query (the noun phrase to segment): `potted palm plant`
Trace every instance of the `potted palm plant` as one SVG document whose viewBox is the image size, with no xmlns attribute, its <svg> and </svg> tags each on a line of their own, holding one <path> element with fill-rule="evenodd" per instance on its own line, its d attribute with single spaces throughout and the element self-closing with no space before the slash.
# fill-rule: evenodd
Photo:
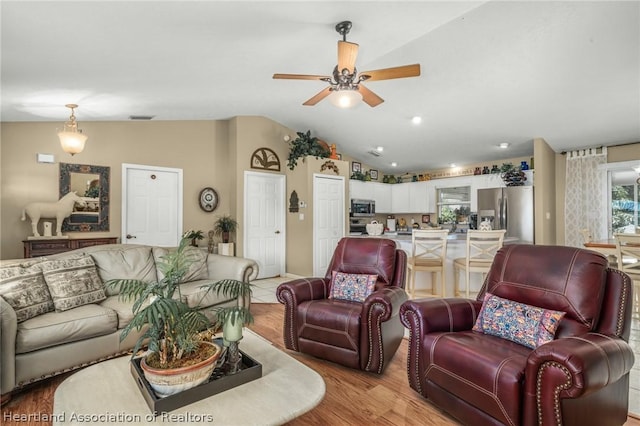
<svg viewBox="0 0 640 426">
<path fill-rule="evenodd" d="M 218 218 L 214 223 L 214 234 L 222 237 L 222 243 L 229 243 L 229 239 L 230 233 L 235 232 L 238 226 L 238 222 L 229 215 L 223 215 Z"/>
<path fill-rule="evenodd" d="M 147 343 L 149 352 L 139 363 L 145 377 L 158 396 L 167 396 L 198 385 L 209 378 L 222 351 L 221 347 L 205 339 L 202 331 L 208 329 L 218 329 L 228 317 L 232 327 L 254 320 L 248 309 L 236 302 L 235 306 L 216 309 L 216 324 L 212 323 L 198 306 L 190 307 L 182 298 L 180 292 L 180 283 L 194 261 L 197 249 L 190 247 L 192 236 L 186 232 L 176 250 L 171 250 L 158 261 L 158 268 L 163 275 L 158 281 L 149 282 L 133 279 L 119 279 L 107 281 L 106 285 L 119 291 L 121 299 L 127 301 L 133 300 L 133 318 L 123 330 L 120 336 L 122 342 L 132 331 L 146 329 L 139 337 L 133 351 L 134 355 Z M 251 295 L 251 284 L 236 280 L 223 280 L 202 286 L 207 292 L 212 291 L 230 298 Z M 229 339 L 234 339 L 235 335 L 229 335 Z"/>
</svg>

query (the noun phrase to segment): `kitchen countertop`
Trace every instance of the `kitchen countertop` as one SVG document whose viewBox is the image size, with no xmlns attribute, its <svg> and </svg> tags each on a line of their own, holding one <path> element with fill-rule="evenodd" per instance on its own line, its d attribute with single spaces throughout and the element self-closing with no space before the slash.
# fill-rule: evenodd
<svg viewBox="0 0 640 426">
<path fill-rule="evenodd" d="M 368 237 L 375 238 L 387 238 L 399 241 L 403 241 L 412 242 L 412 235 L 408 234 L 385 233 L 378 236 L 372 236 L 365 234 L 349 234 L 349 236 L 356 236 L 368 238 Z M 459 241 L 466 242 L 467 238 L 467 233 L 454 233 L 448 235 L 447 239 L 450 241 Z M 513 243 L 518 241 L 518 239 L 513 237 L 504 237 L 504 243 Z"/>
<path fill-rule="evenodd" d="M 350 233 L 349 236 L 372 237 L 383 238 L 387 238 L 402 241 L 412 241 L 412 234 L 385 233 L 381 235 L 377 236 L 372 236 L 365 234 L 356 234 Z M 454 233 L 448 235 L 447 240 L 457 240 L 466 241 L 467 237 L 467 233 Z"/>
</svg>

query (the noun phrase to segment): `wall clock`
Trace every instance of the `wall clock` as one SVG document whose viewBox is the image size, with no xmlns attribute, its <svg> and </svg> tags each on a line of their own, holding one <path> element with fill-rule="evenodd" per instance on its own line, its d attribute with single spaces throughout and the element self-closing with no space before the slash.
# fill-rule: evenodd
<svg viewBox="0 0 640 426">
<path fill-rule="evenodd" d="M 199 202 L 201 209 L 207 212 L 212 212 L 217 208 L 219 200 L 217 192 L 211 187 L 208 187 L 203 189 L 200 193 L 199 198 Z"/>
</svg>

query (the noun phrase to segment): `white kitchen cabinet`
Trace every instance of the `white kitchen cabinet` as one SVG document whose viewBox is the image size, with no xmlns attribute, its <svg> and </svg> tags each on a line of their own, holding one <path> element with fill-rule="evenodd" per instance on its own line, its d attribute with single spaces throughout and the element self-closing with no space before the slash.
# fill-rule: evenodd
<svg viewBox="0 0 640 426">
<path fill-rule="evenodd" d="M 424 213 L 428 212 L 428 199 L 427 186 L 428 182 L 424 181 L 417 182 L 408 183 L 409 187 L 409 209 L 408 213 Z"/>
<path fill-rule="evenodd" d="M 393 185 L 376 182 L 372 182 L 356 180 L 349 180 L 349 186 L 350 198 L 355 199 L 374 200 L 376 203 L 376 213 L 391 213 L 392 199 L 392 189 Z"/>
<path fill-rule="evenodd" d="M 370 182 L 350 179 L 349 184 L 349 194 L 350 199 L 359 199 L 370 200 L 374 199 L 374 194 L 373 187 Z"/>
<path fill-rule="evenodd" d="M 392 185 L 392 202 L 391 213 L 408 213 L 410 209 L 409 198 L 409 184 L 405 183 L 399 184 Z"/>
<path fill-rule="evenodd" d="M 376 203 L 376 213 L 392 213 L 392 189 L 393 185 L 382 183 L 372 182 L 368 184 L 373 188 L 373 198 Z"/>
<path fill-rule="evenodd" d="M 435 212 L 435 195 L 433 186 L 430 181 L 419 181 L 392 185 L 392 194 L 391 198 L 392 202 L 391 213 L 431 213 Z"/>
</svg>

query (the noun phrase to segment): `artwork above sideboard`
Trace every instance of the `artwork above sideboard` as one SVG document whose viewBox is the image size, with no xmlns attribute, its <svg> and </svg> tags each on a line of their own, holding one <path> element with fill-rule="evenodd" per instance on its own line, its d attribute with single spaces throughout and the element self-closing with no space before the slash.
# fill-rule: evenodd
<svg viewBox="0 0 640 426">
<path fill-rule="evenodd" d="M 110 172 L 110 167 L 105 166 L 87 165 L 60 163 L 59 190 L 60 198 L 70 192 L 74 192 L 85 200 L 85 206 L 76 205 L 70 216 L 63 221 L 62 231 L 89 232 L 109 231 Z"/>
</svg>

